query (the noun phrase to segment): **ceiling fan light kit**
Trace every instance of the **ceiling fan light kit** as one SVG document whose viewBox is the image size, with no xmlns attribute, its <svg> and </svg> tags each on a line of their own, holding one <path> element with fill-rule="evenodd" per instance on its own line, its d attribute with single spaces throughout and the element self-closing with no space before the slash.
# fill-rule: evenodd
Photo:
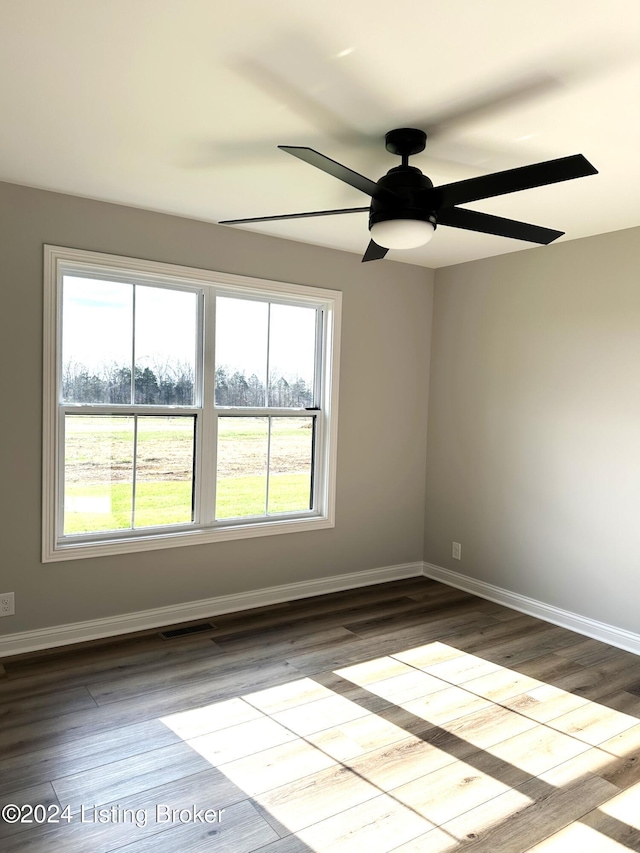
<svg viewBox="0 0 640 853">
<path fill-rule="evenodd" d="M 432 238 L 438 224 L 542 244 L 547 244 L 562 236 L 563 232 L 459 207 L 461 204 L 594 174 L 598 172 L 582 154 L 570 156 L 435 187 L 430 179 L 408 162 L 409 157 L 424 150 L 427 137 L 423 130 L 411 128 L 400 128 L 388 132 L 385 137 L 386 150 L 401 157 L 401 163 L 375 182 L 310 148 L 291 146 L 278 146 L 283 150 L 370 196 L 369 225 L 371 240 L 362 261 L 383 259 L 389 249 L 408 249 L 424 245 Z M 221 221 L 221 224 L 241 224 L 367 211 L 367 207 Z"/>
<path fill-rule="evenodd" d="M 403 249 L 416 248 L 426 244 L 431 240 L 435 231 L 435 222 L 413 219 L 398 219 L 381 220 L 370 225 L 370 236 L 379 246 L 389 249 Z"/>
</svg>

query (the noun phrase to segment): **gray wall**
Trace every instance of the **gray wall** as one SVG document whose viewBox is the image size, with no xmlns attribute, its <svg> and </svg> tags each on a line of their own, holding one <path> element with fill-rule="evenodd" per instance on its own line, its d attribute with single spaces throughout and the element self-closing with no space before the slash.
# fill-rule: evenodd
<svg viewBox="0 0 640 853">
<path fill-rule="evenodd" d="M 362 265 L 355 255 L 271 238 L 161 214 L 0 183 L 0 362 L 3 408 L 0 429 L 0 509 L 2 524 L 0 551 L 0 592 L 16 592 L 16 616 L 0 620 L 0 634 L 87 620 L 216 596 L 420 560 L 423 552 L 427 400 L 433 273 L 419 267 L 385 262 Z M 86 249 L 342 290 L 343 304 L 336 522 L 335 529 L 44 565 L 40 562 L 41 534 L 42 327 L 43 243 Z"/>
<path fill-rule="evenodd" d="M 437 270 L 434 303 L 426 492 L 425 560 L 545 602 L 632 631 L 639 631 L 638 596 L 640 589 L 640 229 L 632 229 Z M 451 542 L 462 542 L 462 562 L 451 560 Z"/>
</svg>

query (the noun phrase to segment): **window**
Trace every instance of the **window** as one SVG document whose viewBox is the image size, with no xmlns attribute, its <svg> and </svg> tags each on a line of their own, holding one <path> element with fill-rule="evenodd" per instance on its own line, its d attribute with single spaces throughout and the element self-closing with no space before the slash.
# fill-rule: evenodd
<svg viewBox="0 0 640 853">
<path fill-rule="evenodd" d="M 49 561 L 313 529 L 333 526 L 334 511 L 340 292 L 47 246 L 45 250 L 45 321 L 43 561 Z"/>
</svg>

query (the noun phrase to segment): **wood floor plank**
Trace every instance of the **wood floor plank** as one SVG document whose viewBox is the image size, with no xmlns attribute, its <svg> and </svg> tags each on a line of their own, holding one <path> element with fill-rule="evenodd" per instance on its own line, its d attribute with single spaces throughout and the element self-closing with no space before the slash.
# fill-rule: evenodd
<svg viewBox="0 0 640 853">
<path fill-rule="evenodd" d="M 500 704 L 508 699 L 544 686 L 543 682 L 533 679 L 514 670 L 506 668 L 501 668 L 484 676 L 478 677 L 465 682 L 464 687 L 465 689 L 491 701 Z"/>
<path fill-rule="evenodd" d="M 468 811 L 508 791 L 521 777 L 521 773 L 516 769 L 505 768 L 503 762 L 488 755 L 476 756 L 473 766 L 464 760 L 451 763 L 425 776 L 393 789 L 392 793 L 395 799 L 412 809 L 433 824 L 439 826 Z"/>
<path fill-rule="evenodd" d="M 515 789 L 507 791 L 445 823 L 440 827 L 458 840 L 459 847 L 477 853 L 523 853 L 536 843 L 585 814 L 603 802 L 615 792 L 615 788 L 598 777 L 588 777 L 569 786 L 555 785 L 532 779 Z M 573 848 L 566 848 L 564 853 L 568 853 Z"/>
<path fill-rule="evenodd" d="M 150 751 L 67 776 L 52 780 L 53 788 L 60 802 L 70 807 L 73 814 L 79 812 L 83 804 L 89 803 L 99 805 L 124 799 L 131 795 L 145 791 L 150 788 L 209 769 L 211 764 L 197 752 L 190 748 L 187 743 L 180 743 Z"/>
<path fill-rule="evenodd" d="M 260 710 L 243 698 L 238 697 L 216 702 L 173 714 L 166 715 L 160 718 L 160 722 L 182 739 L 185 740 L 224 729 L 254 720 L 261 719 L 263 715 Z M 286 682 L 282 687 L 287 687 L 290 682 Z"/>
<path fill-rule="evenodd" d="M 505 707 L 539 722 L 546 722 L 588 704 L 588 700 L 583 697 L 549 684 L 542 684 L 523 693 L 503 698 L 500 703 Z"/>
<path fill-rule="evenodd" d="M 96 703 L 86 687 L 83 686 L 67 690 L 56 690 L 53 695 L 49 692 L 12 701 L 0 701 L 0 727 L 9 728 L 15 725 L 22 725 L 79 710 L 96 707 Z M 1 699 L 6 698 L 0 694 Z"/>
<path fill-rule="evenodd" d="M 273 713 L 270 716 L 281 725 L 301 736 L 306 736 L 368 715 L 370 713 L 357 703 L 349 700 L 342 694 L 334 695 L 282 711 Z"/>
<path fill-rule="evenodd" d="M 589 702 L 565 714 L 548 721 L 547 725 L 555 729 L 566 733 L 580 740 L 592 745 L 597 745 L 637 725 L 637 718 L 607 708 L 598 704 Z"/>
<path fill-rule="evenodd" d="M 219 823 L 213 824 L 186 822 L 159 833 L 134 842 L 126 847 L 126 853 L 175 853 L 180 850 L 189 853 L 209 853 L 213 850 L 218 851 L 233 851 L 233 853 L 250 853 L 278 838 L 277 834 L 258 812 L 253 804 L 248 801 L 244 801 L 225 809 Z"/>
<path fill-rule="evenodd" d="M 600 748 L 614 755 L 625 758 L 637 754 L 640 750 L 640 721 L 639 723 L 625 730 L 600 744 Z"/>
<path fill-rule="evenodd" d="M 603 705 L 613 710 L 633 716 L 640 721 L 640 696 L 632 694 L 624 690 L 617 690 L 612 693 L 608 693 L 598 698 L 598 704 Z"/>
<path fill-rule="evenodd" d="M 443 726 L 459 718 L 466 717 L 474 712 L 493 711 L 494 707 L 490 701 L 476 695 L 456 686 L 447 686 L 443 681 L 443 689 L 438 691 L 408 702 L 401 703 L 401 707 L 411 714 L 421 718 L 433 725 Z"/>
<path fill-rule="evenodd" d="M 589 638 L 584 638 L 575 643 L 557 651 L 557 654 L 561 656 L 575 661 L 585 666 L 592 666 L 612 660 L 621 659 L 628 663 L 632 663 L 635 656 L 602 642 Z"/>
<path fill-rule="evenodd" d="M 56 743 L 57 738 L 52 737 L 52 744 L 36 751 L 23 753 L 0 761 L 0 794 L 4 794 L 17 787 L 29 787 L 45 779 L 49 780 L 99 767 L 105 764 L 180 742 L 180 736 L 156 719 L 110 730 L 108 734 L 100 733 L 73 740 Z"/>
<path fill-rule="evenodd" d="M 414 671 L 365 685 L 368 691 L 397 705 L 421 698 L 446 688 L 448 684 L 440 679 L 421 671 Z"/>
<path fill-rule="evenodd" d="M 628 851 L 640 851 L 640 832 L 624 824 L 621 832 L 619 824 L 614 828 L 601 826 L 604 832 L 590 826 L 585 822 L 590 818 L 586 815 L 580 823 L 574 822 L 543 841 L 527 849 L 526 853 L 565 853 L 569 851 L 578 850 L 584 853 L 628 853 Z"/>
<path fill-rule="evenodd" d="M 259 811 L 281 836 L 295 832 L 373 798 L 381 793 L 378 788 L 357 776 L 344 767 L 337 765 L 310 775 L 294 782 L 255 796 Z"/>
<path fill-rule="evenodd" d="M 351 758 L 362 755 L 378 748 L 406 739 L 409 733 L 403 721 L 393 717 L 389 720 L 384 716 L 387 712 L 383 711 L 379 714 L 373 714 L 359 718 L 307 736 L 305 740 L 333 758 L 338 762 L 343 762 Z M 398 710 L 394 708 L 390 710 L 392 715 Z M 424 728 L 432 728 L 425 723 Z"/>
<path fill-rule="evenodd" d="M 396 652 L 393 656 L 396 660 L 400 661 L 409 666 L 420 669 L 429 666 L 458 657 L 463 657 L 466 652 L 453 645 L 435 640 L 434 641 L 418 645 L 414 647 Z"/>
<path fill-rule="evenodd" d="M 541 842 L 529 848 L 525 853 L 563 853 L 568 850 L 581 850 L 587 853 L 619 853 L 624 850 L 640 850 L 640 812 L 638 805 L 640 794 L 640 783 L 633 788 L 619 794 L 615 795 L 581 817 L 580 823 L 572 822 L 560 831 L 551 835 Z"/>
<path fill-rule="evenodd" d="M 372 617 L 349 621 L 345 621 L 345 626 L 363 638 L 377 637 L 380 633 L 417 626 L 429 625 L 434 619 L 441 619 L 466 613 L 473 614 L 478 612 L 477 601 L 471 597 L 465 597 L 464 602 L 454 601 L 448 604 L 432 603 L 425 604 L 411 601 L 411 606 L 396 612 L 388 612 Z M 486 619 L 492 619 L 484 614 Z"/>
<path fill-rule="evenodd" d="M 519 734 L 498 742 L 487 748 L 487 752 L 533 776 L 540 775 L 590 749 L 589 745 L 567 735 L 544 726 L 537 725 Z"/>
<path fill-rule="evenodd" d="M 335 765 L 336 761 L 328 752 L 315 746 L 301 737 L 273 747 L 255 752 L 250 755 L 224 764 L 221 769 L 227 777 L 251 796 L 278 788 Z"/>
<path fill-rule="evenodd" d="M 568 676 L 572 676 L 577 674 L 581 677 L 587 677 L 591 669 L 578 663 L 559 656 L 554 653 L 547 653 L 518 663 L 516 668 L 521 673 L 544 682 L 548 685 L 562 687 L 564 686 L 561 680 Z"/>
<path fill-rule="evenodd" d="M 288 683 L 247 694 L 242 699 L 247 703 L 267 714 L 272 714 L 284 711 L 322 699 L 332 698 L 335 694 L 332 690 L 312 679 L 304 677 Z"/>
<path fill-rule="evenodd" d="M 349 666 L 337 668 L 334 673 L 341 678 L 360 686 L 364 686 L 398 676 L 410 674 L 414 671 L 412 667 L 397 659 L 397 656 L 382 656 L 369 658 Z"/>
<path fill-rule="evenodd" d="M 364 623 L 374 618 L 390 618 L 397 614 L 402 614 L 420 607 L 418 603 L 405 596 L 399 595 L 393 598 L 361 603 L 355 598 L 349 606 L 336 610 L 327 605 L 320 614 L 314 614 L 310 607 L 307 611 L 302 607 L 298 610 L 293 609 L 286 614 L 271 615 L 267 614 L 248 623 L 244 618 L 221 626 L 212 635 L 216 642 L 221 643 L 227 639 L 249 637 L 254 637 L 287 628 L 293 632 L 308 630 L 309 620 L 313 619 L 313 625 L 319 629 L 325 629 L 338 626 L 350 628 L 350 625 Z"/>
<path fill-rule="evenodd" d="M 604 766 L 598 775 L 622 790 L 635 786 L 640 782 L 640 756 L 637 751 L 635 754 L 615 760 Z"/>
<path fill-rule="evenodd" d="M 237 652 L 250 652 L 254 655 L 258 647 L 262 655 L 278 655 L 283 658 L 293 655 L 333 648 L 359 639 L 353 632 L 339 625 L 320 630 L 314 623 L 314 629 L 310 633 L 308 624 L 296 626 L 294 630 L 289 627 L 277 627 L 268 632 L 251 633 L 250 636 L 233 636 L 218 640 L 216 644 L 226 654 Z"/>
<path fill-rule="evenodd" d="M 296 736 L 290 729 L 279 724 L 276 720 L 266 716 L 194 738 L 187 742 L 190 748 L 201 755 L 212 766 L 217 767 L 231 761 L 251 755 L 265 749 L 295 740 Z"/>
<path fill-rule="evenodd" d="M 489 648 L 503 642 L 514 642 L 524 637 L 529 637 L 530 645 L 534 647 L 534 638 L 540 633 L 549 628 L 547 624 L 536 618 L 522 614 L 518 614 L 512 620 L 498 620 L 491 616 L 491 621 L 479 626 L 472 624 L 461 624 L 460 629 L 448 638 L 448 643 L 460 651 L 472 654 Z M 480 612 L 485 612 L 483 607 Z"/>
<path fill-rule="evenodd" d="M 414 736 L 371 751 L 361 756 L 345 760 L 345 765 L 362 778 L 374 784 L 383 790 L 388 791 L 427 775 L 457 761 L 456 756 Z M 426 831 L 430 827 L 425 827 L 422 831 Z"/>
<path fill-rule="evenodd" d="M 481 749 L 487 750 L 490 754 L 490 747 L 503 741 L 536 727 L 534 722 L 519 714 L 498 706 L 494 706 L 489 708 L 476 711 L 440 724 L 449 732 Z"/>
<path fill-rule="evenodd" d="M 555 653 L 571 647 L 576 641 L 576 635 L 554 626 L 547 626 L 535 632 L 535 642 L 532 642 L 533 638 L 530 633 L 512 640 L 495 643 L 479 644 L 474 652 L 488 661 L 506 666 L 515 667 L 524 662 L 547 653 Z"/>
<path fill-rule="evenodd" d="M 632 666 L 617 658 L 608 661 L 570 673 L 563 674 L 553 679 L 553 683 L 557 686 L 595 701 L 618 690 L 624 690 L 636 678 L 640 678 L 640 658 Z"/>
<path fill-rule="evenodd" d="M 321 821 L 308 828 L 300 830 L 298 834 L 301 841 L 307 843 L 309 851 L 331 851 L 331 853 L 356 853 L 361 850 L 370 853 L 385 853 L 396 848 L 399 844 L 423 834 L 433 828 L 432 824 L 417 814 L 411 809 L 397 802 L 394 797 L 383 794 Z"/>
<path fill-rule="evenodd" d="M 501 669 L 499 665 L 472 654 L 467 653 L 435 664 L 425 666 L 420 669 L 435 677 L 451 684 L 460 685 L 467 681 L 493 673 Z"/>
<path fill-rule="evenodd" d="M 344 696 L 354 702 L 356 702 L 363 708 L 369 711 L 376 713 L 393 705 L 392 701 L 383 698 L 365 688 L 358 686 L 336 674 L 336 672 L 330 670 L 324 672 L 314 673 L 312 677 L 314 681 L 326 687 L 334 692 Z"/>
</svg>

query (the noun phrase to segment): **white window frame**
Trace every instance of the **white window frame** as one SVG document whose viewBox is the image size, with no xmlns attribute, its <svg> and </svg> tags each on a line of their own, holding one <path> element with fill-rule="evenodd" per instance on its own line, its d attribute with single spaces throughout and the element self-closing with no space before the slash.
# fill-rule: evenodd
<svg viewBox="0 0 640 853">
<path fill-rule="evenodd" d="M 342 293 L 338 291 L 304 285 L 261 279 L 80 250 L 44 245 L 43 484 L 42 562 L 51 562 L 167 548 L 268 535 L 316 530 L 335 526 L 335 510 L 339 360 Z M 62 417 L 74 407 L 61 401 L 61 350 L 62 278 L 66 274 L 130 281 L 134 283 L 183 288 L 199 293 L 200 328 L 196 376 L 206 363 L 213 365 L 215 346 L 215 297 L 221 295 L 319 308 L 315 388 L 318 410 L 214 407 L 213 382 L 202 382 L 203 398 L 190 407 L 175 407 L 171 414 L 200 415 L 196 453 L 196 479 L 202 486 L 197 489 L 196 523 L 74 536 L 60 535 L 63 492 L 64 437 Z M 218 417 L 231 416 L 315 417 L 314 508 L 306 512 L 218 521 L 214 521 L 214 463 Z M 95 405 L 82 407 L 83 413 L 122 414 L 167 414 L 168 407 Z M 205 471 L 213 472 L 207 480 Z"/>
</svg>

